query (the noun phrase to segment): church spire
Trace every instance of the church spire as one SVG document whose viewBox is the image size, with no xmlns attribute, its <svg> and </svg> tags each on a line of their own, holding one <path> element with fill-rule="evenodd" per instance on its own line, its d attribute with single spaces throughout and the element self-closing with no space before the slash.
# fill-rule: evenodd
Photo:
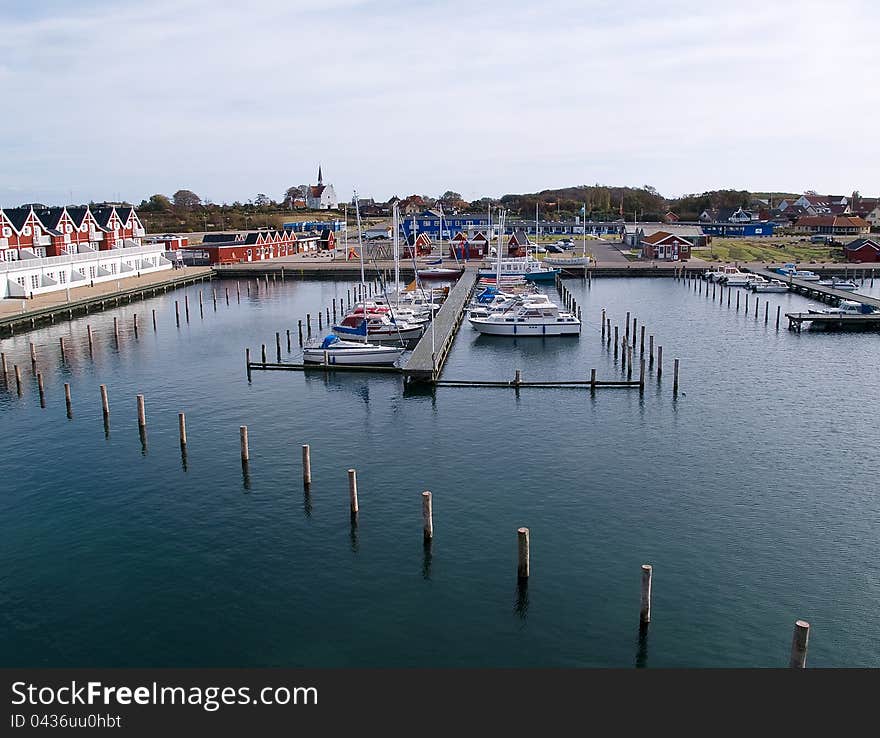
<svg viewBox="0 0 880 738">
<path fill-rule="evenodd" d="M 319 186 L 323 184 L 322 177 L 321 165 L 319 164 L 318 174 L 318 178 L 317 183 Z"/>
</svg>

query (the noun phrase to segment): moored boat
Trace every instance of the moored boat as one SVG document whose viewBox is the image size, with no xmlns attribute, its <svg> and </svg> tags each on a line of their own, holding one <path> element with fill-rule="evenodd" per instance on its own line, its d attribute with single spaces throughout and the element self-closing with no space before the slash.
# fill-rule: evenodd
<svg viewBox="0 0 880 738">
<path fill-rule="evenodd" d="M 531 256 L 526 257 L 504 258 L 498 259 L 497 264 L 490 263 L 479 271 L 479 277 L 499 277 L 518 276 L 530 281 L 553 281 L 560 270 L 545 266 L 538 260 Z"/>
<path fill-rule="evenodd" d="M 308 363 L 318 363 L 330 365 L 391 365 L 404 353 L 405 348 L 378 345 L 364 342 L 343 340 L 334 334 L 330 334 L 317 344 L 306 345 L 303 349 L 303 362 Z"/>
<path fill-rule="evenodd" d="M 525 296 L 520 303 L 502 310 L 490 311 L 486 314 L 468 314 L 468 320 L 474 329 L 483 334 L 523 337 L 531 337 L 579 335 L 581 330 L 581 321 L 572 313 L 561 310 L 544 295 Z"/>
<path fill-rule="evenodd" d="M 788 285 L 784 282 L 778 279 L 766 280 L 762 278 L 762 282 L 754 281 L 749 285 L 749 289 L 754 292 L 769 293 L 782 293 L 790 291 Z"/>
<path fill-rule="evenodd" d="M 368 314 L 366 318 L 367 331 L 368 336 L 376 341 L 391 340 L 408 340 L 420 337 L 424 329 L 424 325 L 415 325 L 395 320 L 384 314 Z M 365 318 L 358 315 L 348 315 L 338 324 L 332 327 L 333 332 L 341 337 L 348 336 L 359 336 L 364 335 L 362 324 Z"/>
</svg>

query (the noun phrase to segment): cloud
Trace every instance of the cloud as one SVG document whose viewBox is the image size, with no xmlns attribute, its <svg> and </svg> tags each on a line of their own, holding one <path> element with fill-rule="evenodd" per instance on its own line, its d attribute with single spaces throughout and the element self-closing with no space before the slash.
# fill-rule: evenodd
<svg viewBox="0 0 880 738">
<path fill-rule="evenodd" d="M 0 134 L 10 147 L 0 175 L 0 188 L 15 187 L 37 200 L 74 190 L 84 199 L 122 196 L 135 200 L 186 186 L 217 201 L 243 200 L 265 191 L 278 198 L 287 186 L 312 179 L 318 161 L 343 198 L 353 189 L 379 197 L 418 191 L 435 195 L 449 188 L 478 196 L 597 181 L 622 184 L 652 183 L 667 195 L 724 186 L 873 192 L 880 157 L 873 144 L 880 103 L 871 92 L 878 55 L 870 35 L 880 13 L 864 2 L 764 4 L 750 0 L 731 6 L 677 0 L 662 4 L 639 2 L 387 2 L 331 0 L 320 5 L 274 1 L 232 6 L 197 0 L 158 0 L 152 3 L 64 2 L 12 15 L 0 43 L 0 80 L 19 114 L 0 118 Z"/>
</svg>

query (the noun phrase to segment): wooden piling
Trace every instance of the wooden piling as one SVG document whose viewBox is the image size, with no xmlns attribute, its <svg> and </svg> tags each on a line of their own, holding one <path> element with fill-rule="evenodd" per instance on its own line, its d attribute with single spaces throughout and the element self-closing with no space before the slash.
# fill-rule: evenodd
<svg viewBox="0 0 880 738">
<path fill-rule="evenodd" d="M 179 441 L 181 446 L 186 446 L 187 442 L 186 427 L 186 422 L 185 413 L 179 411 L 178 415 L 179 421 Z"/>
<path fill-rule="evenodd" d="M 606 325 L 605 327 L 606 319 L 606 313 L 605 308 L 602 309 L 601 326 L 601 337 L 604 342 L 605 337 Z"/>
<path fill-rule="evenodd" d="M 614 325 L 614 355 L 616 358 L 618 351 L 618 326 Z"/>
<path fill-rule="evenodd" d="M 184 294 L 185 314 L 185 318 L 188 323 L 189 321 L 189 311 L 188 294 Z"/>
<path fill-rule="evenodd" d="M 309 486 L 311 482 L 310 447 L 308 444 L 302 444 L 302 466 L 303 482 L 305 486 Z"/>
<path fill-rule="evenodd" d="M 318 330 L 321 331 L 323 327 L 322 324 L 322 312 L 319 310 L 317 314 L 318 320 Z"/>
<path fill-rule="evenodd" d="M 176 324 L 179 328 L 180 324 L 179 302 L 179 301 L 175 300 L 175 312 Z"/>
<path fill-rule="evenodd" d="M 640 614 L 640 623 L 645 624 L 650 623 L 651 615 L 651 601 L 652 579 L 652 565 L 644 564 L 641 568 L 642 572 L 641 581 Z"/>
<path fill-rule="evenodd" d="M 265 366 L 267 362 L 266 350 L 266 346 L 265 344 L 261 344 L 261 363 Z"/>
<path fill-rule="evenodd" d="M 730 305 L 730 295 L 731 291 L 729 286 L 727 289 L 727 306 L 729 309 Z"/>
<path fill-rule="evenodd" d="M 330 311 L 329 307 L 325 307 L 326 317 L 325 322 L 329 329 L 330 323 Z"/>
<path fill-rule="evenodd" d="M 64 383 L 64 390 L 66 409 L 67 414 L 68 418 L 72 417 L 72 402 L 70 384 L 68 383 Z"/>
<path fill-rule="evenodd" d="M 249 346 L 246 350 L 246 370 L 247 378 L 250 383 L 251 380 L 251 371 L 250 350 Z"/>
<path fill-rule="evenodd" d="M 653 363 L 654 357 L 654 336 L 650 334 L 649 339 L 649 361 Z"/>
<path fill-rule="evenodd" d="M 750 296 L 748 292 L 745 295 L 745 301 L 744 312 L 747 318 L 749 311 L 749 300 Z"/>
<path fill-rule="evenodd" d="M 216 289 L 212 289 L 212 293 L 213 309 L 216 313 L 217 307 L 217 298 Z"/>
<path fill-rule="evenodd" d="M 643 356 L 640 360 L 640 371 L 639 382 L 640 390 L 644 390 L 645 383 L 646 361 Z"/>
<path fill-rule="evenodd" d="M 18 365 L 14 365 L 14 370 L 16 385 L 17 393 L 20 397 L 22 394 L 22 379 L 21 370 Z"/>
<path fill-rule="evenodd" d="M 241 297 L 240 290 L 240 282 L 236 282 L 236 288 L 237 302 L 240 303 L 240 295 Z"/>
<path fill-rule="evenodd" d="M 106 419 L 109 415 L 109 402 L 107 390 L 106 385 L 102 384 L 99 387 L 100 391 L 102 407 L 102 413 Z"/>
<path fill-rule="evenodd" d="M 246 284 L 246 288 L 247 296 L 250 297 L 250 280 L 248 280 Z"/>
<path fill-rule="evenodd" d="M 203 311 L 203 302 L 202 291 L 201 288 L 198 292 L 200 318 L 204 318 Z"/>
<path fill-rule="evenodd" d="M 348 469 L 349 490 L 350 496 L 350 510 L 352 514 L 357 514 L 359 510 L 358 501 L 357 478 L 357 474 L 355 469 Z"/>
<path fill-rule="evenodd" d="M 764 322 L 766 326 L 768 324 L 769 316 L 769 302 L 765 300 L 765 309 Z"/>
<path fill-rule="evenodd" d="M 776 318 L 776 326 L 775 326 L 778 331 L 779 327 L 780 319 L 781 306 L 777 305 Z"/>
<path fill-rule="evenodd" d="M 630 328 L 630 313 L 628 310 L 626 313 L 625 335 L 625 339 L 627 343 L 629 342 Z"/>
<path fill-rule="evenodd" d="M 225 288 L 225 300 L 227 307 L 229 304 L 229 291 L 228 287 Z"/>
<path fill-rule="evenodd" d="M 642 324 L 640 332 L 640 356 L 644 356 L 645 348 L 645 339 L 646 327 Z"/>
<path fill-rule="evenodd" d="M 740 303 L 740 293 L 741 292 L 737 291 L 736 296 L 736 309 L 737 313 L 739 311 Z"/>
<path fill-rule="evenodd" d="M 276 352 L 277 362 L 281 364 L 281 349 L 280 332 L 276 331 L 275 333 L 276 339 Z"/>
<path fill-rule="evenodd" d="M 677 395 L 679 383 L 679 359 L 675 357 L 674 361 L 673 374 L 673 393 Z"/>
<path fill-rule="evenodd" d="M 113 321 L 113 325 L 114 337 L 117 343 L 118 343 L 118 318 L 114 316 Z"/>
<path fill-rule="evenodd" d="M 156 314 L 156 310 L 152 308 L 152 323 L 154 331 L 158 330 L 157 329 Z"/>
<path fill-rule="evenodd" d="M 530 573 L 530 539 L 529 541 L 530 532 L 528 528 L 524 527 L 520 527 L 517 531 L 518 539 L 518 568 L 517 570 L 519 579 L 525 579 L 529 577 Z"/>
<path fill-rule="evenodd" d="M 606 318 L 607 323 L 606 340 L 609 344 L 611 340 L 611 323 L 610 318 Z"/>
<path fill-rule="evenodd" d="M 597 373 L 595 368 L 592 368 L 590 375 L 590 384 L 591 392 L 594 392 L 596 388 L 596 375 Z"/>
<path fill-rule="evenodd" d="M 632 377 L 633 363 L 633 348 L 630 344 L 625 347 L 625 351 L 627 354 L 627 381 L 631 381 Z"/>
<path fill-rule="evenodd" d="M 41 372 L 37 372 L 36 376 L 37 380 L 39 395 L 40 403 L 41 407 L 45 407 L 45 403 L 44 386 L 42 374 Z"/>
<path fill-rule="evenodd" d="M 144 398 L 143 393 L 136 396 L 137 402 L 137 407 L 138 423 L 139 427 L 144 428 L 146 425 Z"/>
<path fill-rule="evenodd" d="M 514 385 L 514 386 L 519 387 L 521 383 L 521 370 L 517 369 L 515 370 Z"/>
<path fill-rule="evenodd" d="M 797 620 L 794 629 L 791 648 L 790 662 L 789 664 L 790 668 L 805 668 L 808 646 L 810 623 L 803 620 Z"/>
<path fill-rule="evenodd" d="M 759 306 L 760 299 L 756 295 L 755 302 L 755 316 L 756 320 L 758 318 Z"/>
<path fill-rule="evenodd" d="M 59 337 L 60 350 L 60 354 L 62 362 L 65 360 L 65 354 L 64 337 Z M 4 373 L 5 375 L 5 371 L 4 369 Z"/>
<path fill-rule="evenodd" d="M 290 330 L 286 328 L 286 336 L 287 352 L 289 353 L 291 350 L 291 345 Z"/>
<path fill-rule="evenodd" d="M 29 343 L 30 351 L 30 359 L 33 367 L 36 365 L 36 359 L 35 344 L 32 342 Z"/>
<path fill-rule="evenodd" d="M 332 318 L 334 322 L 335 323 L 337 319 L 337 301 L 335 297 L 332 301 Z"/>
<path fill-rule="evenodd" d="M 658 346 L 657 359 L 657 374 L 658 378 L 662 376 L 662 346 Z"/>
<path fill-rule="evenodd" d="M 298 340 L 301 347 L 303 343 L 303 334 L 302 319 L 298 320 Z"/>
<path fill-rule="evenodd" d="M 433 536 L 432 499 L 432 493 L 429 491 L 423 491 L 422 496 L 423 536 L 424 540 L 431 540 Z"/>
<path fill-rule="evenodd" d="M 632 340 L 632 344 L 635 348 L 637 337 L 638 331 L 637 329 L 638 319 L 633 317 Z"/>
<path fill-rule="evenodd" d="M 133 317 L 133 330 L 135 338 L 138 338 L 138 316 L 136 312 Z"/>
<path fill-rule="evenodd" d="M 310 314 L 307 314 L 307 335 L 311 337 L 311 318 Z"/>
<path fill-rule="evenodd" d="M 242 462 L 249 462 L 248 432 L 248 427 L 243 424 L 240 428 L 240 444 L 241 458 Z"/>
<path fill-rule="evenodd" d="M 2 364 L 2 374 L 5 382 L 8 372 L 8 368 L 7 361 L 5 353 L 0 353 L 0 364 Z"/>
</svg>

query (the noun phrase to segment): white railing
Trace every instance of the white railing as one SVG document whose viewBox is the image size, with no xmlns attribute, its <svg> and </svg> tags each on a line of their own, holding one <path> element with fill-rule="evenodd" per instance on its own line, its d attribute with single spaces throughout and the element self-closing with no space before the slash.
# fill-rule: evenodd
<svg viewBox="0 0 880 738">
<path fill-rule="evenodd" d="M 121 249 L 108 250 L 49 257 L 25 259 L 12 262 L 0 262 L 0 272 L 6 272 L 38 269 L 48 267 L 55 267 L 68 264 L 103 260 L 123 255 L 127 257 L 150 254 L 164 254 L 164 248 L 161 244 Z"/>
</svg>

